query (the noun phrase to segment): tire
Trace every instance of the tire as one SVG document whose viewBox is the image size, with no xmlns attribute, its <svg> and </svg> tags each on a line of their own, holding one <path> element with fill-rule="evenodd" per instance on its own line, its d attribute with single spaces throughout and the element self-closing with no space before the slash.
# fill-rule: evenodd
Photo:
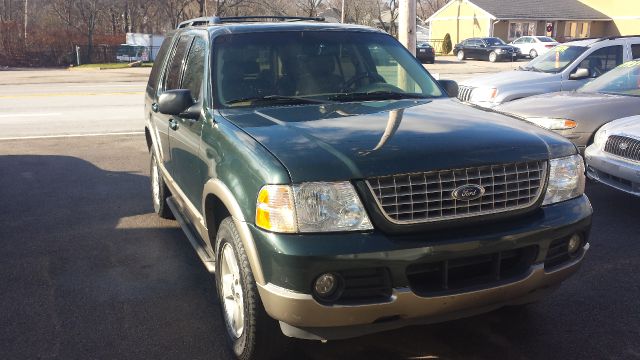
<svg viewBox="0 0 640 360">
<path fill-rule="evenodd" d="M 498 57 L 497 58 L 497 54 L 493 51 L 489 54 L 489 61 L 493 63 L 495 63 L 496 62 Z"/>
<path fill-rule="evenodd" d="M 534 49 L 532 49 L 529 54 L 530 58 L 533 59 L 537 57 L 538 55 L 537 51 Z"/>
<path fill-rule="evenodd" d="M 221 313 L 225 323 L 227 341 L 237 359 L 243 360 L 256 359 L 270 359 L 280 356 L 284 353 L 289 339 L 283 335 L 278 323 L 267 315 L 262 304 L 246 253 L 236 227 L 231 217 L 227 217 L 220 224 L 216 238 L 216 281 Z M 233 314 L 237 314 L 236 309 L 242 309 L 242 318 L 235 321 L 230 320 L 231 315 L 229 309 L 234 309 Z M 231 261 L 235 261 L 235 270 L 233 265 Z"/>
<path fill-rule="evenodd" d="M 465 55 L 463 50 L 459 50 L 456 55 L 458 60 L 461 61 L 465 60 Z"/>
<path fill-rule="evenodd" d="M 166 201 L 171 195 L 170 191 L 166 185 L 159 168 L 159 166 L 155 155 L 152 149 L 150 159 L 150 174 L 151 192 L 154 211 L 159 217 L 166 219 L 175 219 Z"/>
</svg>

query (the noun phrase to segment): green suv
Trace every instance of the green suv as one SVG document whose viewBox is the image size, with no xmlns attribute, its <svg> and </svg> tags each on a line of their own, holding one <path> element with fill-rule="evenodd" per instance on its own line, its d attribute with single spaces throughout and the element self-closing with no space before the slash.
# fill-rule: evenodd
<svg viewBox="0 0 640 360">
<path fill-rule="evenodd" d="M 531 303 L 551 291 L 577 270 L 587 250 L 592 208 L 584 192 L 584 165 L 573 144 L 560 136 L 530 124 L 461 104 L 455 97 L 458 85 L 450 81 L 435 81 L 414 56 L 390 35 L 369 27 L 325 23 L 316 19 L 282 18 L 215 18 L 190 19 L 167 36 L 150 76 L 145 101 L 146 138 L 150 153 L 151 181 L 154 209 L 162 218 L 175 216 L 207 268 L 214 274 L 229 342 L 238 358 L 245 359 L 271 356 L 289 337 L 320 340 L 340 339 L 421 323 L 432 323 L 485 312 L 504 306 Z"/>
</svg>

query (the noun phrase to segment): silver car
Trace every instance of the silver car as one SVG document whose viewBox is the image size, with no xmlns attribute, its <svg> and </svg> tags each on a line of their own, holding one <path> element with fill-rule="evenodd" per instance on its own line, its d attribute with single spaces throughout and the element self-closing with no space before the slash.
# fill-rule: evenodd
<svg viewBox="0 0 640 360">
<path fill-rule="evenodd" d="M 574 90 L 595 78 L 623 63 L 634 58 L 633 54 L 640 54 L 640 37 L 614 37 L 608 38 L 582 40 L 569 42 L 555 47 L 543 55 L 539 56 L 517 70 L 485 75 L 464 81 L 460 84 L 458 98 L 462 101 L 489 108 L 494 107 L 502 103 L 534 95 L 552 92 Z"/>
<path fill-rule="evenodd" d="M 633 116 L 608 123 L 603 126 L 596 134 L 594 143 L 586 149 L 585 156 L 587 164 L 587 176 L 591 179 L 597 181 L 614 188 L 640 197 L 640 116 Z"/>
</svg>

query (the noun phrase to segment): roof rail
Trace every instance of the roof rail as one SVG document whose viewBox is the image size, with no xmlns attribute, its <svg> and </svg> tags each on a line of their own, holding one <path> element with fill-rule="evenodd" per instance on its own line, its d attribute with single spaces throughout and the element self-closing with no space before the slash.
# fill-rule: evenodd
<svg viewBox="0 0 640 360">
<path fill-rule="evenodd" d="M 209 25 L 225 23 L 233 23 L 256 22 L 266 21 L 270 20 L 277 21 L 310 21 L 325 22 L 325 17 L 309 17 L 287 16 L 246 16 L 220 17 L 214 16 L 212 17 L 203 17 L 187 20 L 180 23 L 177 28 L 184 28 L 196 26 Z"/>
<path fill-rule="evenodd" d="M 613 40 L 623 38 L 627 38 L 640 37 L 640 35 L 622 35 L 618 36 L 593 37 L 581 38 L 575 38 L 568 40 L 564 41 L 567 42 L 572 42 L 586 40 L 596 40 L 596 42 L 598 42 L 606 40 Z"/>
</svg>

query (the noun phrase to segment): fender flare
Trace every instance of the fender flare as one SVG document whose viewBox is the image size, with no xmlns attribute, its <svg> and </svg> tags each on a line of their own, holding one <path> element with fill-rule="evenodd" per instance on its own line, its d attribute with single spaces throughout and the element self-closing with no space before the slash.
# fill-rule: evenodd
<svg viewBox="0 0 640 360">
<path fill-rule="evenodd" d="M 202 202 L 203 216 L 204 224 L 207 224 L 205 203 L 208 195 L 213 195 L 220 199 L 232 217 L 237 229 L 244 247 L 255 281 L 260 285 L 266 285 L 257 249 L 252 235 L 241 208 L 234 196 L 227 186 L 220 179 L 210 179 L 205 183 L 203 191 Z"/>
</svg>

